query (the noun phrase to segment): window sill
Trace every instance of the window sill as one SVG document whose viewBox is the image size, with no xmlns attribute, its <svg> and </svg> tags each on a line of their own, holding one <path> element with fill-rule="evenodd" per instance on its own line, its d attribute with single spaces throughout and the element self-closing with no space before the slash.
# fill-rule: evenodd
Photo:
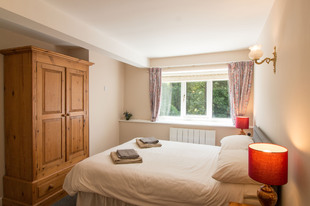
<svg viewBox="0 0 310 206">
<path fill-rule="evenodd" d="M 223 122 L 199 121 L 177 121 L 161 120 L 156 122 L 152 122 L 148 120 L 130 119 L 132 120 L 119 120 L 119 122 L 136 123 L 140 123 L 157 124 L 161 124 L 178 125 L 183 125 L 200 126 L 208 126 L 213 127 L 211 126 L 218 127 L 230 127 L 234 128 L 235 127 L 232 123 L 228 122 Z"/>
</svg>

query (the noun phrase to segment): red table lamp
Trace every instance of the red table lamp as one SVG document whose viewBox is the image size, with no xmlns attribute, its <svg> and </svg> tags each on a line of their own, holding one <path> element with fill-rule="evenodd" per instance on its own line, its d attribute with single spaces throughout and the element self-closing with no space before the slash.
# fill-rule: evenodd
<svg viewBox="0 0 310 206">
<path fill-rule="evenodd" d="M 287 148 L 275 144 L 265 143 L 254 143 L 249 145 L 249 165 L 248 172 L 250 177 L 255 180 L 264 184 L 257 192 L 258 198 L 262 206 L 274 206 L 277 201 L 277 194 L 274 190 L 270 185 L 283 185 L 287 183 L 288 165 L 288 152 Z"/>
<path fill-rule="evenodd" d="M 246 134 L 243 129 L 248 129 L 249 127 L 249 117 L 239 116 L 237 116 L 236 119 L 236 123 L 235 127 L 238 128 L 242 129 L 241 130 L 239 134 L 240 135 L 246 135 Z"/>
</svg>

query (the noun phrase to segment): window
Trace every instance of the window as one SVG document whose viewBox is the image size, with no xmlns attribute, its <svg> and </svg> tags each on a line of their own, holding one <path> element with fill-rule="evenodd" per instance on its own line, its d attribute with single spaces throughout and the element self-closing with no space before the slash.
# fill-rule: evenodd
<svg viewBox="0 0 310 206">
<path fill-rule="evenodd" d="M 217 75 L 213 71 L 212 75 L 204 73 L 204 75 L 194 75 L 191 73 L 182 72 L 182 75 L 167 73 L 163 72 L 162 92 L 159 119 L 162 120 L 168 119 L 191 120 L 209 120 L 213 121 L 230 120 L 230 106 L 228 80 L 227 73 L 227 69 L 225 69 L 226 72 Z"/>
<path fill-rule="evenodd" d="M 207 82 L 185 82 L 186 90 L 186 95 L 184 95 L 184 99 L 186 99 L 186 115 L 205 115 L 207 111 L 207 105 L 206 107 L 207 99 Z"/>
<path fill-rule="evenodd" d="M 180 116 L 181 114 L 181 83 L 171 83 L 167 82 L 169 83 L 163 83 L 162 86 L 161 103 L 160 112 L 160 116 Z"/>
<path fill-rule="evenodd" d="M 228 80 L 224 81 L 212 81 L 212 87 L 213 85 L 212 94 L 212 117 L 215 118 L 230 118 L 230 106 L 229 93 L 229 89 Z"/>
</svg>

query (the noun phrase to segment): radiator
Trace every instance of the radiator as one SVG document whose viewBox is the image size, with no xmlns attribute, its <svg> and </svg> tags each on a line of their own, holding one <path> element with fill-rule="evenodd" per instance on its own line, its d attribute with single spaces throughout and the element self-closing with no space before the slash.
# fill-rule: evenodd
<svg viewBox="0 0 310 206">
<path fill-rule="evenodd" d="M 215 130 L 201 130 L 195 129 L 175 128 L 170 128 L 170 141 L 174 141 L 191 143 L 200 144 L 215 145 Z"/>
</svg>

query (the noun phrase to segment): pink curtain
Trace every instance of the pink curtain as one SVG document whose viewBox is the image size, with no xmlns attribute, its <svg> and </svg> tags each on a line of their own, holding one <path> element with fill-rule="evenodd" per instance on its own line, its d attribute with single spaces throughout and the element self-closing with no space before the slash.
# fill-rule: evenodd
<svg viewBox="0 0 310 206">
<path fill-rule="evenodd" d="M 236 116 L 244 116 L 246 112 L 251 92 L 251 88 L 252 84 L 254 65 L 253 61 L 247 61 L 243 62 L 234 62 L 228 65 L 229 85 L 230 101 L 231 111 L 231 115 L 234 125 Z"/>
<path fill-rule="evenodd" d="M 161 83 L 162 69 L 160 68 L 150 68 L 149 71 L 149 89 L 151 105 L 151 115 L 152 113 L 151 121 L 153 122 L 157 120 L 159 110 L 161 93 Z"/>
</svg>

